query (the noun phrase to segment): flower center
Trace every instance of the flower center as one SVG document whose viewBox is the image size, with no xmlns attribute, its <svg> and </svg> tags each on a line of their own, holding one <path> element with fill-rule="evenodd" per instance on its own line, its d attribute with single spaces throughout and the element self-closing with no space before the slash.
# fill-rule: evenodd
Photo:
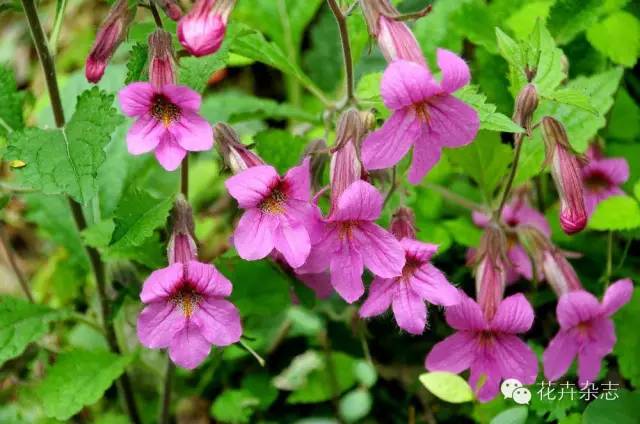
<svg viewBox="0 0 640 424">
<path fill-rule="evenodd" d="M 413 107 L 418 118 L 419 119 L 424 122 L 428 123 L 430 121 L 429 106 L 427 102 L 420 102 L 422 103 L 417 103 L 413 105 Z"/>
<path fill-rule="evenodd" d="M 151 112 L 152 116 L 163 123 L 166 128 L 172 123 L 176 121 L 180 118 L 181 114 L 181 110 L 178 106 L 173 103 L 165 96 L 161 94 L 157 94 L 154 98 L 152 102 Z"/>
<path fill-rule="evenodd" d="M 406 259 L 405 265 L 402 271 L 402 280 L 409 280 L 413 276 L 415 272 L 419 267 L 423 265 L 423 262 L 413 257 L 407 256 Z"/>
<path fill-rule="evenodd" d="M 285 212 L 285 204 L 287 197 L 281 190 L 277 188 L 272 190 L 270 196 L 263 200 L 258 206 L 260 210 L 264 213 L 273 215 L 277 215 L 281 214 Z"/>
<path fill-rule="evenodd" d="M 478 341 L 479 341 L 480 346 L 485 347 L 490 347 L 493 343 L 494 337 L 492 332 L 490 331 L 481 331 L 479 335 Z"/>
<path fill-rule="evenodd" d="M 183 313 L 185 317 L 189 318 L 197 309 L 201 300 L 202 300 L 202 295 L 195 290 L 190 285 L 186 285 L 181 288 L 170 298 L 173 303 L 181 308 Z"/>
<path fill-rule="evenodd" d="M 355 222 L 350 221 L 346 221 L 344 222 L 340 222 L 338 225 L 338 235 L 340 240 L 351 240 L 353 237 L 353 230 L 356 226 Z"/>
<path fill-rule="evenodd" d="M 598 192 L 603 191 L 608 188 L 610 184 L 607 176 L 600 172 L 596 171 L 586 176 L 584 183 L 588 190 L 594 192 Z"/>
</svg>

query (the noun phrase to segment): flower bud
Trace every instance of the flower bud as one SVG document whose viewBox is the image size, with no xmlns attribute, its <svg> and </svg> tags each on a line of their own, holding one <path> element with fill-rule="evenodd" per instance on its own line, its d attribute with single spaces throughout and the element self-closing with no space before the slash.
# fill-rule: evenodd
<svg viewBox="0 0 640 424">
<path fill-rule="evenodd" d="M 492 221 L 486 228 L 481 240 L 476 259 L 478 263 L 475 276 L 477 300 L 487 320 L 492 319 L 503 297 L 506 284 L 507 274 L 506 270 L 508 260 L 506 255 L 507 249 L 507 239 L 502 229 Z"/>
<path fill-rule="evenodd" d="M 264 161 L 257 155 L 249 150 L 240 140 L 233 128 L 227 124 L 223 123 L 219 123 L 214 126 L 214 132 L 215 146 L 225 165 L 232 173 L 236 174 L 253 166 L 264 165 Z"/>
<path fill-rule="evenodd" d="M 186 263 L 197 258 L 197 248 L 194 236 L 194 226 L 192 209 L 183 195 L 180 193 L 176 199 L 172 213 L 172 232 L 167 249 L 169 264 L 180 263 Z"/>
<path fill-rule="evenodd" d="M 406 207 L 400 207 L 393 215 L 390 225 L 390 232 L 399 240 L 405 238 L 416 239 L 415 214 L 411 209 Z"/>
<path fill-rule="evenodd" d="M 558 297 L 571 291 L 583 289 L 574 268 L 570 264 L 562 253 L 556 248 L 552 246 L 543 252 L 543 270 L 546 279 Z"/>
<path fill-rule="evenodd" d="M 332 148 L 332 153 L 330 168 L 331 190 L 332 205 L 346 189 L 354 182 L 362 178 L 364 170 L 360 157 L 360 148 L 361 142 L 366 132 L 359 112 L 353 109 L 349 109 L 342 114 L 338 123 L 335 147 Z"/>
<path fill-rule="evenodd" d="M 585 228 L 587 221 L 587 215 L 583 195 L 583 185 L 578 157 L 573 153 L 565 130 L 561 123 L 553 118 L 547 116 L 542 119 L 542 130 L 546 151 L 546 161 L 551 167 L 551 171 L 561 202 L 560 224 L 566 234 L 574 234 Z"/>
<path fill-rule="evenodd" d="M 182 11 L 179 4 L 174 0 L 153 0 L 165 13 L 168 17 L 174 21 L 178 21 L 182 15 Z"/>
<path fill-rule="evenodd" d="M 152 85 L 158 89 L 167 84 L 175 84 L 176 80 L 176 66 L 172 43 L 171 34 L 159 28 L 151 34 L 148 41 L 149 45 L 149 79 Z"/>
<path fill-rule="evenodd" d="M 325 167 L 328 161 L 327 149 L 327 145 L 324 139 L 317 139 L 311 141 L 305 148 L 303 156 L 311 158 L 310 164 L 311 172 L 311 181 L 313 190 L 317 192 L 321 189 L 322 185 Z"/>
<path fill-rule="evenodd" d="M 220 48 L 226 32 L 227 20 L 235 4 L 235 0 L 197 0 L 188 14 L 181 18 L 178 24 L 177 34 L 180 42 L 186 50 L 195 56 L 203 56 L 211 54 L 215 52 Z"/>
<path fill-rule="evenodd" d="M 516 98 L 514 115 L 513 118 L 514 122 L 524 128 L 529 136 L 531 133 L 531 123 L 533 115 L 538 105 L 538 97 L 536 87 L 530 83 L 525 85 Z"/>
<path fill-rule="evenodd" d="M 103 75 L 109 60 L 117 48 L 125 38 L 127 30 L 134 17 L 135 12 L 135 8 L 129 9 L 128 0 L 118 0 L 113 6 L 99 29 L 94 43 L 86 61 L 85 70 L 86 79 L 91 83 L 95 83 L 99 82 Z"/>
</svg>

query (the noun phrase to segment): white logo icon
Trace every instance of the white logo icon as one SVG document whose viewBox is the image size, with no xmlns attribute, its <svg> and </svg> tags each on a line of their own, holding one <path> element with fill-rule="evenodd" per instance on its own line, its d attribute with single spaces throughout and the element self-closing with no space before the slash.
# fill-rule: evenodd
<svg viewBox="0 0 640 424">
<path fill-rule="evenodd" d="M 519 380 L 512 378 L 503 381 L 501 385 L 501 391 L 504 396 L 505 400 L 507 398 L 512 398 L 513 396 L 512 395 L 516 389 L 523 387 L 522 383 Z"/>
<path fill-rule="evenodd" d="M 520 405 L 529 404 L 530 401 L 532 397 L 530 390 L 524 387 L 521 387 L 516 389 L 513 393 L 512 397 L 515 402 Z"/>
</svg>

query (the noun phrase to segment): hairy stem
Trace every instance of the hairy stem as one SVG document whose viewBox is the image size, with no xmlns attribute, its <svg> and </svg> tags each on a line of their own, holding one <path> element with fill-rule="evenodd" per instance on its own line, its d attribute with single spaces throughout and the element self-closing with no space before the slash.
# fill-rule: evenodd
<svg viewBox="0 0 640 424">
<path fill-rule="evenodd" d="M 518 166 L 522 148 L 523 140 L 522 134 L 515 134 L 514 136 L 515 150 L 514 157 L 510 172 L 503 193 L 499 206 L 496 210 L 494 214 L 494 219 L 500 219 L 502 211 L 507 201 L 511 191 L 516 174 Z"/>
<path fill-rule="evenodd" d="M 326 0 L 331 10 L 334 15 L 339 28 L 344 59 L 347 90 L 347 104 L 355 103 L 354 85 L 353 66 L 349 36 L 346 19 L 346 15 L 344 14 L 335 0 Z"/>
<path fill-rule="evenodd" d="M 149 8 L 153 16 L 156 26 L 161 29 L 163 28 L 163 25 L 161 17 L 155 4 L 153 0 L 152 0 L 150 1 L 149 2 Z"/>
<path fill-rule="evenodd" d="M 189 154 L 187 153 L 182 162 L 181 167 L 181 176 L 180 189 L 186 200 L 188 201 L 189 191 Z"/>
<path fill-rule="evenodd" d="M 9 263 L 25 295 L 32 304 L 34 299 L 29 286 L 23 274 L 18 265 L 15 253 L 12 248 L 10 244 L 9 240 L 2 225 L 0 225 L 0 241 L 3 247 L 7 257 Z"/>
<path fill-rule="evenodd" d="M 159 423 L 162 424 L 168 424 L 170 420 L 170 415 L 171 395 L 173 379 L 175 372 L 175 367 L 173 363 L 169 357 L 167 357 L 167 364 L 166 371 L 164 379 L 163 394 L 161 413 Z"/>
<path fill-rule="evenodd" d="M 21 0 L 36 50 L 43 69 L 56 125 L 59 129 L 65 126 L 65 119 L 58 86 L 55 67 L 33 0 Z M 85 245 L 85 249 L 90 261 L 95 278 L 105 334 L 106 339 L 111 351 L 117 354 L 121 353 L 117 340 L 110 312 L 110 307 L 106 293 L 106 272 L 98 251 L 91 247 Z M 135 424 L 141 423 L 130 380 L 127 373 L 123 373 L 118 382 L 118 386 L 123 396 L 130 419 Z M 68 197 L 69 204 L 77 228 L 80 232 L 88 227 L 80 204 Z"/>
</svg>

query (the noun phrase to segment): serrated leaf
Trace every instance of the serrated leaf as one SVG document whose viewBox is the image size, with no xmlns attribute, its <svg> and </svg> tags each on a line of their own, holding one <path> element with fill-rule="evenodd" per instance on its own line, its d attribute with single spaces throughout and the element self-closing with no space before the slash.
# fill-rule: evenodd
<svg viewBox="0 0 640 424">
<path fill-rule="evenodd" d="M 228 32 L 222 45 L 218 51 L 214 54 L 202 57 L 185 57 L 180 60 L 179 79 L 180 84 L 186 85 L 198 92 L 202 93 L 207 86 L 210 79 L 215 72 L 225 67 L 229 60 L 229 47 L 236 35 L 234 27 L 231 27 Z"/>
<path fill-rule="evenodd" d="M 599 203 L 591 216 L 588 224 L 589 228 L 596 230 L 607 230 L 611 231 L 622 230 L 630 230 L 640 227 L 640 206 L 634 198 L 624 195 L 620 196 L 614 196 L 606 199 Z"/>
<path fill-rule="evenodd" d="M 58 355 L 56 363 L 47 370 L 47 375 L 35 389 L 35 393 L 41 401 L 44 412 L 47 416 L 62 420 L 67 420 L 81 410 L 84 406 L 93 404 L 102 397 L 104 393 L 123 372 L 132 358 L 131 356 L 121 356 L 105 351 L 85 351 L 78 350 Z"/>
<path fill-rule="evenodd" d="M 140 43 L 135 43 L 132 47 L 129 53 L 129 58 L 126 66 L 127 68 L 127 72 L 125 80 L 125 85 L 136 81 L 143 81 L 147 79 L 143 77 L 148 58 L 148 48 L 146 44 Z"/>
<path fill-rule="evenodd" d="M 422 373 L 419 377 L 420 382 L 432 393 L 437 397 L 447 402 L 454 403 L 459 403 L 470 402 L 475 398 L 472 390 L 468 383 L 459 375 L 448 372 L 437 371 L 439 372 Z"/>
<path fill-rule="evenodd" d="M 164 199 L 157 198 L 147 191 L 134 188 L 125 193 L 120 201 L 115 213 L 114 218 L 115 227 L 112 236 L 110 244 L 111 249 L 116 250 L 136 247 L 141 245 L 152 236 L 155 230 L 165 225 L 170 211 L 173 205 L 173 197 L 164 198 Z"/>
<path fill-rule="evenodd" d="M 16 82 L 12 72 L 3 66 L 0 66 L 0 99 L 2 99 L 0 102 L 0 136 L 6 136 L 8 133 L 21 130 L 24 126 L 23 113 L 23 103 L 24 95 L 17 90 Z"/>
<path fill-rule="evenodd" d="M 16 171 L 25 183 L 48 194 L 66 194 L 83 204 L 87 204 L 97 193 L 97 171 L 106 158 L 104 149 L 116 127 L 123 122 L 123 117 L 112 107 L 113 97 L 95 87 L 84 92 L 78 97 L 76 111 L 64 129 L 45 129 L 33 128 L 10 134 L 7 156 L 8 160 L 22 160 L 27 165 Z"/>
<path fill-rule="evenodd" d="M 573 89 L 559 89 L 545 96 L 546 99 L 559 103 L 577 107 L 593 114 L 598 115 L 597 109 L 592 106 L 589 97 L 583 92 Z"/>
<path fill-rule="evenodd" d="M 17 357 L 24 351 L 28 344 L 38 340 L 48 331 L 49 323 L 63 316 L 63 312 L 51 309 L 47 306 L 31 303 L 25 300 L 6 296 L 0 297 L 0 365 L 4 364 L 7 360 Z"/>
<path fill-rule="evenodd" d="M 306 143 L 305 140 L 300 137 L 295 136 L 288 131 L 282 130 L 268 130 L 258 133 L 254 138 L 257 152 L 266 162 L 274 166 L 282 175 L 292 167 L 300 164 Z"/>
<path fill-rule="evenodd" d="M 587 38 L 593 47 L 615 63 L 628 67 L 633 67 L 640 55 L 640 20 L 632 14 L 625 11 L 619 11 L 610 15 L 600 22 L 590 27 L 587 32 Z"/>
<path fill-rule="evenodd" d="M 571 41 L 577 35 L 581 32 L 591 27 L 596 21 L 601 12 L 602 0 L 556 0 L 550 11 L 548 26 L 558 43 L 562 45 Z"/>
<path fill-rule="evenodd" d="M 504 132 L 519 133 L 524 131 L 521 127 L 516 124 L 508 117 L 503 114 L 496 111 L 496 106 L 486 102 L 486 96 L 478 92 L 478 86 L 468 85 L 457 91 L 454 95 L 475 109 L 478 113 L 480 121 L 480 129 Z"/>
</svg>

